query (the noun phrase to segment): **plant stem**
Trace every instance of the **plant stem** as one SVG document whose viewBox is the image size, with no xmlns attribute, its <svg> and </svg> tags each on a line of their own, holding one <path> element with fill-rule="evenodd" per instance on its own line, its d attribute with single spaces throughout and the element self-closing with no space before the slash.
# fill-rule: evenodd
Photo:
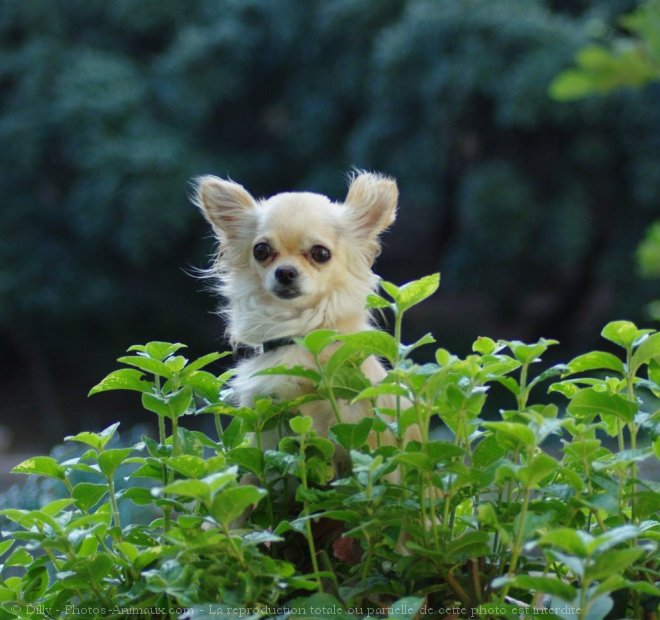
<svg viewBox="0 0 660 620">
<path fill-rule="evenodd" d="M 632 403 L 636 403 L 634 388 L 634 373 L 631 372 L 632 358 L 632 349 L 628 348 L 626 354 L 626 380 L 627 400 Z M 633 484 L 631 498 L 631 518 L 633 523 L 637 522 L 636 498 L 637 490 L 637 485 L 635 481 L 638 475 L 637 464 L 634 460 L 630 465 L 630 476 L 633 480 Z M 632 450 L 636 449 L 636 443 L 637 427 L 634 418 L 628 424 L 630 439 L 630 446 Z"/>
<path fill-rule="evenodd" d="M 472 601 L 469 595 L 465 591 L 460 584 L 453 575 L 450 570 L 439 571 L 444 577 L 451 589 L 454 593 L 461 601 L 464 607 L 468 609 L 472 608 Z"/>
<path fill-rule="evenodd" d="M 164 417 L 159 415 L 158 418 L 159 441 L 160 445 L 164 445 L 165 443 L 166 433 Z"/>
<path fill-rule="evenodd" d="M 233 553 L 239 562 L 242 568 L 248 570 L 248 567 L 244 557 L 240 549 L 236 544 L 231 535 L 231 532 L 226 524 L 222 524 L 221 526 L 224 533 L 227 538 Z"/>
<path fill-rule="evenodd" d="M 397 369 L 401 360 L 400 358 L 402 323 L 403 313 L 396 309 L 395 310 L 395 320 L 394 337 L 396 344 L 396 354 L 394 367 Z M 401 412 L 401 397 L 398 393 L 395 398 L 396 405 L 395 409 L 396 417 L 396 422 L 398 439 L 403 440 L 399 428 L 399 424 Z M 400 378 L 397 371 L 397 379 L 396 384 L 399 388 L 401 384 Z"/>
<path fill-rule="evenodd" d="M 322 378 L 321 380 L 322 384 L 325 389 L 324 391 L 327 395 L 327 398 L 330 403 L 337 422 L 338 423 L 342 422 L 340 410 L 331 385 L 329 385 L 323 372 L 323 368 L 318 354 L 315 354 L 314 357 L 317 369 Z"/>
<path fill-rule="evenodd" d="M 437 528 L 437 518 L 435 510 L 435 498 L 434 487 L 432 483 L 431 475 L 429 472 L 428 477 L 428 485 L 425 490 L 425 493 L 429 500 L 429 507 L 432 532 L 436 551 L 440 551 L 440 543 Z M 425 500 L 425 496 L 420 499 L 423 503 Z M 423 527 L 427 527 L 425 523 Z M 443 526 L 445 525 L 443 521 Z"/>
<path fill-rule="evenodd" d="M 179 452 L 178 424 L 178 418 L 174 415 L 172 418 L 172 456 L 178 456 Z"/>
<path fill-rule="evenodd" d="M 108 484 L 110 504 L 113 518 L 114 526 L 118 528 L 120 532 L 120 539 L 121 537 L 121 530 L 120 513 L 118 507 L 115 490 L 114 481 L 112 477 L 108 476 L 107 478 Z"/>
<path fill-rule="evenodd" d="M 527 388 L 527 384 L 528 364 L 523 364 L 521 369 L 520 384 L 520 390 L 519 394 L 517 398 L 518 410 L 521 411 L 526 407 L 528 397 Z"/>
<path fill-rule="evenodd" d="M 361 580 L 364 585 L 370 571 L 373 554 L 373 548 L 370 536 L 366 531 L 365 535 L 367 546 L 367 551 L 366 558 L 363 563 L 363 568 L 361 574 Z"/>
<path fill-rule="evenodd" d="M 525 490 L 523 504 L 520 515 L 520 520 L 518 529 L 511 554 L 511 557 L 508 574 L 509 577 L 514 577 L 517 563 L 522 551 L 525 527 L 526 517 L 528 510 L 531 491 L 530 487 L 526 485 Z M 508 583 L 504 589 L 502 594 L 502 598 L 506 597 L 510 587 Z"/>
<path fill-rule="evenodd" d="M 447 492 L 444 497 L 443 522 L 443 526 L 445 530 L 445 535 L 448 541 L 451 537 L 450 516 L 451 501 L 452 497 L 451 493 Z"/>
<path fill-rule="evenodd" d="M 214 414 L 214 418 L 215 428 L 218 435 L 218 438 L 221 442 L 223 439 L 223 431 L 221 422 L 221 418 L 220 414 Z"/>
<path fill-rule="evenodd" d="M 303 512 L 305 519 L 305 533 L 310 553 L 312 565 L 319 591 L 323 593 L 323 585 L 319 573 L 319 568 L 311 524 L 310 514 L 307 499 L 304 499 Z M 300 447 L 299 452 L 300 460 L 300 476 L 303 489 L 307 491 L 308 487 L 305 457 L 305 441 L 306 435 L 302 434 L 300 440 Z"/>
<path fill-rule="evenodd" d="M 421 530 L 424 546 L 428 546 L 427 529 L 426 525 L 427 521 L 425 501 L 425 491 L 424 480 L 420 475 L 419 480 L 419 487 L 418 491 L 420 504 L 421 520 Z M 435 528 L 435 524 L 432 524 L 434 530 Z"/>
</svg>

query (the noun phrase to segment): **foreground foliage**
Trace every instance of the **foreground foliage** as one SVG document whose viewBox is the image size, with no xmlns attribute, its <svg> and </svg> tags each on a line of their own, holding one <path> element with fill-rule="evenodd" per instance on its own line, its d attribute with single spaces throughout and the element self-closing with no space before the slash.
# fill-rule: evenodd
<svg viewBox="0 0 660 620">
<path fill-rule="evenodd" d="M 9 508 L 0 513 L 11 523 L 0 544 L 4 560 L 0 618 L 131 617 L 138 613 L 156 617 L 208 618 L 212 616 L 334 618 L 338 616 L 515 618 L 536 616 L 589 619 L 636 617 L 655 612 L 659 599 L 660 484 L 640 476 L 639 465 L 659 458 L 660 334 L 621 320 L 607 324 L 601 334 L 613 352 L 600 350 L 536 371 L 552 340 L 527 343 L 478 338 L 464 360 L 439 347 L 433 363 L 417 365 L 409 357 L 416 348 L 435 343 L 430 334 L 409 345 L 400 342 L 404 312 L 432 294 L 440 283 L 437 274 L 399 287 L 382 282 L 383 295 L 370 295 L 369 306 L 393 310 L 395 336 L 376 331 L 345 335 L 322 329 L 300 340 L 318 362 L 315 368 L 273 368 L 266 372 L 302 377 L 314 384 L 317 393 L 282 403 L 263 396 L 252 408 L 236 408 L 224 398 L 230 371 L 216 376 L 207 368 L 223 356 L 215 352 L 192 361 L 181 355 L 182 344 L 158 342 L 132 346 L 120 362 L 125 366 L 104 378 L 90 393 L 121 389 L 139 392 L 144 409 L 158 415 L 159 438 L 144 436 L 138 444 L 116 447 L 117 423 L 99 433 L 83 432 L 65 439 L 84 448 L 75 458 L 33 457 L 13 471 L 57 480 L 64 494 L 37 509 Z M 309 418 L 296 413 L 302 403 L 316 398 L 372 401 L 375 416 L 353 424 L 337 422 L 328 438 L 315 435 Z M 392 366 L 384 383 L 372 387 L 358 368 L 369 354 L 385 359 Z M 261 432 L 277 424 L 291 431 L 274 452 L 259 450 Z M 214 417 L 215 435 L 186 429 L 181 422 L 190 414 Z M 368 434 L 393 435 L 396 445 L 369 449 Z M 404 431 L 411 423 L 420 425 L 422 440 L 402 445 Z M 491 390 L 510 404 L 495 417 L 489 402 Z M 335 471 L 335 452 L 350 452 L 351 468 Z M 377 407 L 377 398 L 394 394 L 399 405 L 394 411 Z M 126 519 L 122 506 L 139 505 L 142 519 Z M 336 347 L 326 363 L 319 362 L 321 352 L 330 345 Z M 541 387 L 566 410 L 563 416 Z M 388 475 L 399 468 L 400 484 Z"/>
</svg>

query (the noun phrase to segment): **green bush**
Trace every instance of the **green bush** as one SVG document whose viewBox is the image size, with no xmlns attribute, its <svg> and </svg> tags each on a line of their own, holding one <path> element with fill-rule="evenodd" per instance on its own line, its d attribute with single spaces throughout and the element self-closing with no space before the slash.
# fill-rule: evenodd
<svg viewBox="0 0 660 620">
<path fill-rule="evenodd" d="M 118 424 L 99 433 L 83 432 L 66 439 L 85 448 L 74 458 L 33 457 L 13 470 L 54 480 L 66 494 L 35 509 L 7 508 L 0 513 L 14 527 L 0 544 L 4 560 L 0 618 L 133 617 L 139 614 L 154 618 L 273 617 L 331 618 L 367 615 L 401 619 L 418 615 L 505 618 L 548 616 L 587 619 L 641 617 L 643 608 L 652 614 L 659 602 L 660 485 L 639 475 L 639 463 L 660 457 L 660 334 L 621 320 L 607 324 L 601 334 L 620 354 L 597 350 L 535 372 L 540 359 L 555 341 L 542 339 L 532 344 L 479 337 L 465 359 L 437 348 L 434 363 L 416 365 L 409 356 L 418 347 L 434 344 L 431 334 L 412 344 L 401 344 L 401 323 L 406 311 L 432 294 L 440 283 L 437 274 L 399 287 L 383 281 L 381 295 L 370 295 L 368 306 L 393 310 L 395 336 L 379 331 L 342 335 L 322 329 L 298 341 L 318 360 L 315 368 L 271 368 L 268 373 L 303 377 L 314 384 L 317 392 L 285 403 L 259 398 L 252 408 L 234 407 L 222 395 L 232 371 L 216 376 L 207 367 L 223 356 L 215 352 L 192 361 L 179 354 L 184 345 L 158 342 L 132 346 L 117 369 L 91 390 L 92 394 L 119 389 L 139 392 L 144 409 L 157 415 L 160 435 L 125 447 L 112 447 Z M 327 438 L 315 435 L 309 417 L 296 415 L 298 406 L 312 398 L 327 398 L 340 416 L 337 400 L 371 400 L 375 416 L 350 425 L 338 419 Z M 371 386 L 358 368 L 369 354 L 386 360 L 391 368 L 382 384 Z M 292 430 L 275 451 L 259 450 L 261 432 L 277 423 Z M 509 392 L 511 405 L 493 420 L 484 420 L 491 389 Z M 217 436 L 186 429 L 182 423 L 190 415 L 213 415 Z M 155 517 L 150 521 L 128 519 L 120 508 L 130 502 Z M 352 465 L 347 472 L 335 472 L 334 452 L 349 451 Z M 394 437 L 394 445 L 368 446 L 369 433 Z M 404 430 L 418 423 L 422 441 L 403 443 Z M 386 394 L 396 396 L 396 410 L 378 408 L 377 397 Z M 336 348 L 326 363 L 319 363 L 320 352 L 332 343 Z M 565 401 L 565 416 L 541 391 Z M 439 419 L 447 433 L 442 440 L 434 429 Z M 399 469 L 400 481 L 388 475 Z"/>
</svg>

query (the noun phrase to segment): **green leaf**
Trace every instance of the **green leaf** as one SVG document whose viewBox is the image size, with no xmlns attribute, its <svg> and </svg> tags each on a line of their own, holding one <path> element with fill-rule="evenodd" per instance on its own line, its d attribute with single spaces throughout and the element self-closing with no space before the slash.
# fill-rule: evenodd
<svg viewBox="0 0 660 620">
<path fill-rule="evenodd" d="M 375 385 L 371 385 L 363 390 L 354 398 L 352 402 L 357 402 L 361 400 L 378 398 L 379 396 L 388 395 L 398 396 L 406 398 L 410 396 L 408 390 L 402 386 L 395 383 L 382 383 Z"/>
<path fill-rule="evenodd" d="M 191 387 L 197 395 L 214 404 L 219 399 L 223 381 L 208 372 L 199 370 L 185 376 L 182 380 L 186 385 Z"/>
<path fill-rule="evenodd" d="M 490 338 L 479 336 L 472 346 L 472 351 L 484 355 L 489 355 L 493 354 L 496 350 L 498 346 L 496 342 Z"/>
<path fill-rule="evenodd" d="M 349 450 L 361 448 L 366 442 L 373 425 L 373 419 L 368 417 L 355 424 L 345 423 L 336 424 L 330 427 L 330 432 L 332 436 L 340 445 Z"/>
<path fill-rule="evenodd" d="M 564 102 L 577 100 L 593 93 L 593 84 L 591 79 L 581 71 L 574 69 L 568 69 L 556 76 L 550 84 L 549 89 L 549 93 L 552 98 L 558 101 Z"/>
<path fill-rule="evenodd" d="M 117 359 L 119 362 L 136 367 L 142 370 L 167 379 L 171 379 L 174 373 L 166 364 L 161 361 L 147 357 L 137 356 L 124 356 Z"/>
<path fill-rule="evenodd" d="M 108 491 L 107 485 L 103 484 L 96 484 L 84 482 L 80 482 L 73 489 L 72 496 L 81 510 L 86 512 L 98 503 L 105 495 Z"/>
<path fill-rule="evenodd" d="M 415 469 L 429 472 L 434 470 L 434 464 L 429 455 L 421 452 L 400 452 L 394 456 L 393 461 L 397 463 L 401 463 L 412 466 Z"/>
<path fill-rule="evenodd" d="M 628 569 L 645 551 L 641 548 L 627 548 L 618 550 L 613 549 L 606 552 L 596 558 L 595 562 L 587 567 L 586 574 L 591 580 L 599 580 L 604 579 L 613 574 L 622 573 Z"/>
<path fill-rule="evenodd" d="M 640 532 L 639 528 L 633 525 L 623 525 L 609 530 L 593 539 L 587 546 L 587 552 L 590 554 L 601 553 L 608 550 L 617 545 L 639 536 Z"/>
<path fill-rule="evenodd" d="M 181 349 L 186 347 L 186 345 L 179 343 L 173 343 L 158 341 L 153 341 L 143 345 L 133 345 L 126 350 L 130 351 L 136 351 L 144 353 L 153 359 L 161 361 Z"/>
<path fill-rule="evenodd" d="M 569 602 L 574 600 L 577 595 L 575 588 L 569 584 L 557 578 L 541 576 L 534 576 L 521 574 L 513 577 L 507 576 L 503 576 L 495 579 L 491 584 L 493 588 L 498 589 L 506 585 L 521 589 L 524 591 L 548 594 L 558 596 L 565 601 Z"/>
<path fill-rule="evenodd" d="M 114 566 L 114 562 L 109 555 L 99 554 L 89 562 L 86 561 L 80 571 L 82 576 L 88 581 L 91 580 L 98 583 L 111 572 Z"/>
<path fill-rule="evenodd" d="M 624 348 L 630 348 L 638 336 L 638 329 L 634 323 L 627 321 L 620 320 L 611 322 L 606 325 L 601 332 L 602 337 Z"/>
<path fill-rule="evenodd" d="M 410 596 L 399 599 L 388 605 L 388 613 L 387 620 L 414 620 L 417 616 L 425 601 L 425 597 L 416 597 Z"/>
<path fill-rule="evenodd" d="M 538 544 L 542 545 L 550 545 L 568 552 L 582 558 L 589 556 L 588 546 L 594 538 L 585 532 L 569 528 L 558 528 L 547 533 L 539 539 Z"/>
<path fill-rule="evenodd" d="M 394 284 L 383 280 L 379 280 L 379 285 L 383 291 L 385 291 L 395 302 L 399 299 L 400 293 L 400 288 Z"/>
<path fill-rule="evenodd" d="M 65 441 L 76 441 L 90 446 L 98 450 L 102 450 L 113 437 L 120 423 L 115 423 L 99 433 L 86 432 L 86 431 L 78 433 L 77 435 L 65 437 Z"/>
<path fill-rule="evenodd" d="M 19 547 L 14 551 L 13 551 L 5 561 L 4 565 L 8 567 L 15 566 L 26 566 L 31 564 L 34 560 L 33 556 L 23 547 Z"/>
<path fill-rule="evenodd" d="M 568 368 L 571 374 L 595 370 L 611 370 L 620 374 L 624 374 L 624 366 L 622 361 L 617 357 L 610 353 L 599 351 L 593 351 L 579 356 L 575 358 L 568 363 Z"/>
<path fill-rule="evenodd" d="M 631 364 L 631 372 L 636 373 L 640 366 L 653 360 L 660 363 L 660 331 L 651 335 L 642 342 L 637 348 L 632 357 Z"/>
<path fill-rule="evenodd" d="M 15 541 L 10 539 L 0 542 L 0 557 L 6 553 L 13 545 Z"/>
<path fill-rule="evenodd" d="M 344 366 L 337 369 L 333 374 L 330 386 L 336 398 L 345 399 L 351 401 L 366 388 L 371 385 L 369 381 L 365 376 L 360 369 Z M 320 392 L 321 395 L 327 397 L 327 389 L 324 387 Z"/>
<path fill-rule="evenodd" d="M 226 526 L 232 521 L 241 516 L 250 505 L 258 503 L 266 494 L 266 490 L 250 485 L 242 485 L 225 489 L 216 495 L 211 508 L 211 513 L 216 519 L 220 523 Z"/>
<path fill-rule="evenodd" d="M 424 448 L 426 453 L 429 455 L 434 462 L 447 462 L 458 457 L 460 458 L 464 456 L 465 450 L 461 447 L 447 441 L 441 440 L 435 440 L 427 443 Z"/>
<path fill-rule="evenodd" d="M 161 496 L 165 494 L 169 494 L 196 499 L 202 501 L 210 501 L 211 495 L 211 489 L 208 483 L 202 480 L 192 479 L 178 480 L 159 489 L 153 489 L 152 493 L 156 496 Z"/>
<path fill-rule="evenodd" d="M 432 334 L 428 333 L 423 336 L 413 343 L 408 345 L 401 345 L 401 351 L 403 356 L 406 357 L 413 351 L 420 347 L 430 344 L 434 344 L 436 341 Z"/>
<path fill-rule="evenodd" d="M 518 469 L 516 476 L 524 485 L 532 487 L 537 486 L 540 482 L 558 469 L 559 464 L 554 458 L 542 452 L 533 457 L 531 461 Z"/>
<path fill-rule="evenodd" d="M 612 415 L 626 422 L 632 422 L 638 409 L 637 404 L 626 400 L 623 396 L 598 391 L 593 388 L 583 388 L 574 394 L 567 407 L 568 412 L 577 418 L 585 419 L 589 421 L 593 419 L 596 415 Z"/>
<path fill-rule="evenodd" d="M 0 585 L 0 609 L 2 614 L 3 608 L 2 603 L 17 600 L 17 592 L 10 588 L 5 587 L 4 585 Z M 8 616 L 1 616 L 4 618 L 13 618 L 18 617 L 15 615 Z"/>
<path fill-rule="evenodd" d="M 475 467 L 483 469 L 506 455 L 506 449 L 497 439 L 496 435 L 492 435 L 484 438 L 478 443 L 473 452 L 472 457 L 472 462 Z"/>
<path fill-rule="evenodd" d="M 222 436 L 222 442 L 226 449 L 230 449 L 238 447 L 243 440 L 246 430 L 244 420 L 240 417 L 235 417 L 224 430 Z"/>
<path fill-rule="evenodd" d="M 192 401 L 193 394 L 192 387 L 186 385 L 177 391 L 168 395 L 167 402 L 170 413 L 170 418 L 177 418 L 186 413 Z"/>
<path fill-rule="evenodd" d="M 445 550 L 447 555 L 448 561 L 453 562 L 464 561 L 471 557 L 479 557 L 489 554 L 489 549 L 488 544 L 489 536 L 488 532 L 482 531 L 471 531 L 460 536 L 448 543 Z"/>
<path fill-rule="evenodd" d="M 558 341 L 554 340 L 546 340 L 545 338 L 541 338 L 537 343 L 532 344 L 528 344 L 518 341 L 504 341 L 511 350 L 515 358 L 522 364 L 530 364 L 538 360 L 542 354 L 546 351 L 549 346 L 558 344 Z"/>
<path fill-rule="evenodd" d="M 321 376 L 315 371 L 310 368 L 299 366 L 290 367 L 282 366 L 276 366 L 274 367 L 268 368 L 255 373 L 256 376 L 270 376 L 274 375 L 291 376 L 304 378 L 309 380 L 316 385 L 321 381 Z"/>
<path fill-rule="evenodd" d="M 497 527 L 499 524 L 499 522 L 496 511 L 494 507 L 491 503 L 482 503 L 477 506 L 477 515 L 479 523 L 488 526 Z"/>
<path fill-rule="evenodd" d="M 335 451 L 335 445 L 328 439 L 318 436 L 309 436 L 306 443 L 306 447 L 318 451 L 323 459 L 327 461 L 331 459 Z"/>
<path fill-rule="evenodd" d="M 299 435 L 303 435 L 308 433 L 312 429 L 313 423 L 312 417 L 308 416 L 296 416 L 289 421 L 289 424 L 293 432 Z"/>
<path fill-rule="evenodd" d="M 128 448 L 120 448 L 107 450 L 100 453 L 98 457 L 98 463 L 101 470 L 107 477 L 112 477 L 117 469 L 134 449 L 130 447 Z"/>
<path fill-rule="evenodd" d="M 65 480 L 65 470 L 54 458 L 47 456 L 36 456 L 28 459 L 15 466 L 12 470 L 12 473 L 23 474 L 29 474 L 40 475 L 61 480 Z"/>
<path fill-rule="evenodd" d="M 197 479 L 205 476 L 207 472 L 207 467 L 206 460 L 199 456 L 185 454 L 172 457 L 167 460 L 167 465 L 176 472 L 188 478 L 193 478 Z"/>
<path fill-rule="evenodd" d="M 395 301 L 398 308 L 399 312 L 403 312 L 425 300 L 438 290 L 440 282 L 440 273 L 435 273 L 405 284 L 398 289 L 398 295 Z"/>
<path fill-rule="evenodd" d="M 493 430 L 497 436 L 504 438 L 508 438 L 517 444 L 527 448 L 535 445 L 536 441 L 534 433 L 527 425 L 521 423 L 500 421 L 488 422 L 483 423 L 483 427 L 489 430 Z"/>
<path fill-rule="evenodd" d="M 368 309 L 379 309 L 391 307 L 389 302 L 381 296 L 374 293 L 372 293 L 367 296 L 366 305 L 365 307 Z"/>
<path fill-rule="evenodd" d="M 216 493 L 231 483 L 236 481 L 237 477 L 238 469 L 234 466 L 223 471 L 212 474 L 200 480 L 193 479 L 179 480 L 159 489 L 155 489 L 151 492 L 157 496 L 170 493 L 176 495 L 197 499 L 208 503 Z"/>
<path fill-rule="evenodd" d="M 373 330 L 362 331 L 341 336 L 342 341 L 346 343 L 353 348 L 360 351 L 365 354 L 385 358 L 392 364 L 396 359 L 398 354 L 398 348 L 395 340 L 391 335 L 381 331 Z"/>
<path fill-rule="evenodd" d="M 152 389 L 153 383 L 149 381 L 143 380 L 144 375 L 141 371 L 133 369 L 120 369 L 111 373 L 89 391 L 88 396 L 107 391 L 114 390 L 130 390 L 142 392 L 147 392 Z"/>
<path fill-rule="evenodd" d="M 572 398 L 580 389 L 579 385 L 582 384 L 572 380 L 565 380 L 567 381 L 562 381 L 551 384 L 548 388 L 548 393 L 558 392 L 568 399 Z"/>
<path fill-rule="evenodd" d="M 167 401 L 159 395 L 148 393 L 142 393 L 142 406 L 147 410 L 157 414 L 162 417 L 170 418 L 170 410 Z"/>
<path fill-rule="evenodd" d="M 233 464 L 237 465 L 260 476 L 263 474 L 265 464 L 263 452 L 257 448 L 253 447 L 240 447 L 232 450 L 229 454 L 229 458 Z"/>
<path fill-rule="evenodd" d="M 318 355 L 331 343 L 338 339 L 338 334 L 335 330 L 327 329 L 322 329 L 309 332 L 302 340 L 303 346 L 314 355 Z"/>
<path fill-rule="evenodd" d="M 165 365 L 174 373 L 180 373 L 186 365 L 188 361 L 188 359 L 182 356 L 174 356 L 168 358 L 164 361 Z"/>
<path fill-rule="evenodd" d="M 73 499 L 66 497 L 68 498 L 63 498 L 54 500 L 50 502 L 41 508 L 40 512 L 50 516 L 54 516 L 57 515 L 66 508 L 70 506 L 74 503 Z"/>
</svg>

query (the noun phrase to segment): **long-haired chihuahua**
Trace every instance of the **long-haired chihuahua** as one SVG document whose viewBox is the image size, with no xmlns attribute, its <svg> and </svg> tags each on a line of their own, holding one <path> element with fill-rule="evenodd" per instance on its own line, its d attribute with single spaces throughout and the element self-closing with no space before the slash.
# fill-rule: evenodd
<svg viewBox="0 0 660 620">
<path fill-rule="evenodd" d="M 220 294 L 226 301 L 225 314 L 231 343 L 252 346 L 256 354 L 238 364 L 231 385 L 238 405 L 250 407 L 257 395 L 286 400 L 311 392 L 312 386 L 306 379 L 292 376 L 258 375 L 260 371 L 276 366 L 314 367 L 313 357 L 294 340 L 320 328 L 332 329 L 342 334 L 372 329 L 374 324 L 364 302 L 379 280 L 371 268 L 380 250 L 379 236 L 395 219 L 399 190 L 393 179 L 374 173 L 360 172 L 351 176 L 349 189 L 343 202 L 334 202 L 322 194 L 304 192 L 280 193 L 266 199 L 255 199 L 242 185 L 213 176 L 198 178 L 194 199 L 213 228 L 220 244 L 214 270 Z M 312 417 L 316 431 L 325 437 L 336 418 L 329 402 L 319 400 L 302 404 L 300 412 Z M 354 423 L 374 413 L 366 400 L 354 403 L 340 403 L 342 421 Z M 364 374 L 373 384 L 381 381 L 387 372 L 375 357 L 368 357 L 361 366 Z M 276 448 L 279 437 L 272 431 L 262 442 L 263 449 Z M 410 427 L 408 438 L 416 436 L 416 427 Z M 383 437 L 382 443 L 392 443 L 393 437 Z"/>
</svg>

